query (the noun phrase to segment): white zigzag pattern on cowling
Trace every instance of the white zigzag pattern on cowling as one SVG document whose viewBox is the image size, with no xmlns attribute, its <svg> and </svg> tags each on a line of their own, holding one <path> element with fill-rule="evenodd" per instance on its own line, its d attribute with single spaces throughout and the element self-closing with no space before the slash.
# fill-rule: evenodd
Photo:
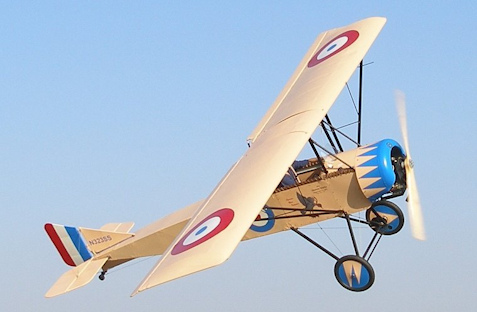
<svg viewBox="0 0 477 312">
<path fill-rule="evenodd" d="M 367 148 L 363 148 L 360 152 L 360 155 L 357 155 L 357 168 L 358 177 L 361 183 L 360 184 L 364 194 L 368 199 L 386 188 L 382 188 L 384 187 L 378 188 L 374 188 L 368 189 L 369 186 L 378 181 L 382 178 L 361 178 L 370 172 L 371 172 L 377 168 L 377 166 L 363 166 L 363 164 L 377 157 L 377 155 L 361 156 L 377 148 L 376 146 L 372 146 Z"/>
</svg>

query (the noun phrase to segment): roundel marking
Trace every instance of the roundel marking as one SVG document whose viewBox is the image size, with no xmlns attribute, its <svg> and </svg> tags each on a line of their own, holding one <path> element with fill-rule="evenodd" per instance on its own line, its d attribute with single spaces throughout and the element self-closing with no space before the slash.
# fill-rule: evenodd
<svg viewBox="0 0 477 312">
<path fill-rule="evenodd" d="M 275 224 L 274 215 L 271 209 L 264 209 L 266 210 L 261 210 L 258 216 L 257 217 L 256 221 L 253 222 L 250 228 L 252 230 L 258 232 L 264 232 L 268 231 L 273 228 L 274 224 Z M 261 220 L 263 219 L 268 219 L 266 220 Z"/>
<path fill-rule="evenodd" d="M 230 224 L 234 217 L 234 213 L 232 209 L 228 208 L 223 208 L 211 214 L 205 218 L 195 226 L 185 235 L 181 239 L 174 247 L 171 252 L 172 255 L 176 255 L 188 250 L 201 244 L 218 234 L 222 231 Z"/>
<path fill-rule="evenodd" d="M 308 67 L 312 67 L 317 65 L 331 57 L 340 52 L 349 46 L 356 41 L 360 34 L 355 30 L 349 30 L 339 35 L 333 39 L 320 49 L 312 58 L 308 63 Z"/>
</svg>

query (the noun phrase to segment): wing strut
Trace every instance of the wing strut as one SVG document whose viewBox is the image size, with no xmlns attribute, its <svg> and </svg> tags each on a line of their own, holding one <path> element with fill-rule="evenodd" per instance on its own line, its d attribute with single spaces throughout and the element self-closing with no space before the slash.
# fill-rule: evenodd
<svg viewBox="0 0 477 312">
<path fill-rule="evenodd" d="M 343 152 L 344 150 L 342 146 L 336 133 L 336 129 L 332 124 L 328 114 L 325 117 L 326 121 L 328 124 L 330 128 L 336 143 L 338 146 L 340 152 Z"/>
<path fill-rule="evenodd" d="M 343 152 L 343 149 L 335 130 L 336 130 L 333 126 L 330 119 L 328 115 L 325 116 L 325 121 L 321 121 L 321 125 L 327 138 L 335 153 Z M 333 138 L 331 136 L 329 132 L 331 131 Z M 328 125 L 329 129 L 326 127 Z M 333 140 L 334 137 L 334 142 Z"/>
<path fill-rule="evenodd" d="M 362 113 L 363 75 L 363 61 L 361 60 L 359 67 L 359 93 L 357 113 L 358 117 L 357 124 L 357 139 L 356 141 L 351 138 L 332 125 L 331 121 L 328 114 L 326 115 L 324 120 L 322 121 L 321 125 L 327 138 L 335 153 L 342 152 L 344 151 L 337 135 L 337 132 L 345 137 L 358 146 L 361 146 L 361 135 Z M 351 98 L 354 104 L 354 102 L 351 92 L 350 94 Z M 333 135 L 333 139 L 329 132 Z M 355 107 L 356 110 L 356 104 Z"/>
<path fill-rule="evenodd" d="M 338 160 L 347 166 L 352 169 L 353 167 L 347 163 L 343 160 L 336 156 L 336 154 L 334 154 L 329 151 L 312 139 L 310 138 L 309 140 L 310 144 L 317 146 L 326 153 L 330 156 Z"/>
<path fill-rule="evenodd" d="M 324 173 L 327 174 L 328 172 L 328 171 L 325 166 L 322 159 L 319 154 L 317 150 L 313 140 L 310 138 L 308 141 L 311 147 L 317 158 L 318 163 L 319 163 Z"/>
<path fill-rule="evenodd" d="M 357 145 L 358 147 L 361 146 L 361 129 L 362 109 L 362 95 L 363 67 L 363 61 L 361 61 L 359 67 L 359 95 L 358 114 L 358 128 L 357 141 Z"/>
</svg>

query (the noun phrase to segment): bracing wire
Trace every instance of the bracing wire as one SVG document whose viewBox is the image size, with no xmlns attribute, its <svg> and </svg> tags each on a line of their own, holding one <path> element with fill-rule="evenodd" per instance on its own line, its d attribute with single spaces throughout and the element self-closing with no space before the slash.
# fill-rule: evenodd
<svg viewBox="0 0 477 312">
<path fill-rule="evenodd" d="M 319 228 L 328 239 L 331 243 L 338 251 L 342 256 L 343 254 L 343 253 L 331 238 L 326 232 L 322 226 L 318 223 L 317 224 L 317 225 Z"/>
<path fill-rule="evenodd" d="M 113 271 L 108 270 L 105 274 L 107 275 L 115 273 L 124 269 L 130 267 L 134 266 L 138 264 L 146 261 L 149 260 L 155 256 L 151 256 L 149 257 L 145 257 L 145 258 L 134 262 L 127 265 L 122 266 L 118 268 L 111 270 Z"/>
<path fill-rule="evenodd" d="M 346 86 L 350 97 L 354 107 L 357 114 L 359 113 L 358 110 L 357 106 L 349 86 L 348 82 L 346 82 Z"/>
</svg>

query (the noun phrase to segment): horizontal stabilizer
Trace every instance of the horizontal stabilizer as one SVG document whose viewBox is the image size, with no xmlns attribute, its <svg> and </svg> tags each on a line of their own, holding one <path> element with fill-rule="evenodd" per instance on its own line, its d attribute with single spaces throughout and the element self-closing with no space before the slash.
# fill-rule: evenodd
<svg viewBox="0 0 477 312">
<path fill-rule="evenodd" d="M 127 222 L 123 223 L 109 223 L 104 225 L 99 229 L 105 231 L 116 232 L 129 233 L 129 232 L 132 228 L 134 226 L 134 222 Z"/>
<path fill-rule="evenodd" d="M 64 273 L 49 290 L 44 296 L 48 298 L 60 295 L 83 286 L 89 283 L 93 279 L 96 274 L 108 260 L 108 258 L 95 260 L 91 259 Z"/>
</svg>

